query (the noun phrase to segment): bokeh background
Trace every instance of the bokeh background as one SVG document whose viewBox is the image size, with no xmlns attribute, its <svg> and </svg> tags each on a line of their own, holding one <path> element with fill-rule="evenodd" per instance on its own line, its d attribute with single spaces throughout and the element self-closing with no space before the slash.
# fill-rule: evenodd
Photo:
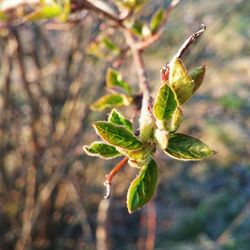
<svg viewBox="0 0 250 250">
<path fill-rule="evenodd" d="M 164 34 L 156 44 L 145 51 L 144 56 L 153 96 L 160 85 L 159 69 L 173 56 L 185 39 L 203 23 L 207 25 L 207 30 L 185 56 L 184 61 L 189 69 L 199 65 L 207 65 L 207 73 L 203 84 L 197 93 L 184 108 L 184 121 L 179 131 L 198 137 L 218 152 L 215 156 L 200 162 L 180 162 L 173 160 L 157 151 L 157 161 L 160 171 L 160 180 L 157 193 L 149 205 L 131 215 L 127 211 L 125 202 L 127 189 L 131 180 L 136 176 L 137 171 L 128 166 L 121 171 L 114 180 L 112 197 L 109 201 L 103 200 L 104 191 L 103 182 L 108 171 L 116 164 L 117 160 L 105 160 L 89 157 L 83 153 L 82 146 L 91 142 L 97 138 L 90 123 L 98 119 L 106 119 L 106 112 L 100 113 L 90 111 L 88 106 L 104 93 L 105 73 L 110 64 L 87 53 L 88 45 L 98 34 L 101 21 L 91 14 L 75 26 L 57 25 L 47 22 L 29 23 L 13 29 L 9 37 L 7 30 L 1 30 L 0 47 L 0 63 L 1 67 L 0 82 L 0 250 L 13 249 L 26 240 L 30 249 L 150 249 L 153 241 L 156 249 L 185 250 L 250 250 L 250 244 L 250 96 L 250 2 L 246 0 L 186 0 L 180 2 L 173 11 L 166 25 Z M 120 69 L 125 79 L 137 90 L 137 78 L 132 61 L 129 57 Z M 145 18 L 161 5 L 166 7 L 170 1 L 149 1 L 144 10 Z M 123 113 L 129 116 L 130 112 L 125 109 L 120 109 Z"/>
</svg>

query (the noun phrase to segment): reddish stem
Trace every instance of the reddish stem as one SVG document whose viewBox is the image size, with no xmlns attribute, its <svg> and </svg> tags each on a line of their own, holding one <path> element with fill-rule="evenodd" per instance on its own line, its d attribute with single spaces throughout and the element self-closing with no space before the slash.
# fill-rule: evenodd
<svg viewBox="0 0 250 250">
<path fill-rule="evenodd" d="M 110 172 L 107 176 L 106 174 L 106 179 L 104 183 L 104 185 L 106 188 L 106 195 L 104 197 L 105 199 L 109 199 L 111 194 L 111 185 L 113 177 L 117 174 L 120 170 L 127 162 L 129 158 L 128 157 L 124 157 Z"/>
</svg>

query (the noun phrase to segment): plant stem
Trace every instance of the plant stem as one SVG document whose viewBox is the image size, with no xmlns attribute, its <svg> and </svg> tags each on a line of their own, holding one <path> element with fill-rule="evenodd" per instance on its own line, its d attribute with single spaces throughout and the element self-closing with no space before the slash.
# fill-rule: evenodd
<svg viewBox="0 0 250 250">
<path fill-rule="evenodd" d="M 124 157 L 110 172 L 107 176 L 106 174 L 106 179 L 104 183 L 104 185 L 106 188 L 106 195 L 104 197 L 105 199 L 109 199 L 111 194 L 111 185 L 113 177 L 119 172 L 122 167 L 126 164 L 129 159 L 128 157 Z"/>
</svg>

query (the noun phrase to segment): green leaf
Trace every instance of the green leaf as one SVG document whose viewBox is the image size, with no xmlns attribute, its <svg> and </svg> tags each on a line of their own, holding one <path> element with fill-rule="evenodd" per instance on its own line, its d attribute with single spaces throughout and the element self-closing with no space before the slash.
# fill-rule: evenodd
<svg viewBox="0 0 250 250">
<path fill-rule="evenodd" d="M 175 132 L 179 127 L 182 121 L 183 115 L 183 113 L 180 107 L 178 107 L 174 113 L 171 119 L 165 122 L 164 123 L 164 127 L 167 131 L 171 132 Z"/>
<path fill-rule="evenodd" d="M 138 36 L 142 36 L 142 32 L 143 26 L 144 24 L 139 20 L 133 20 L 135 21 L 127 22 L 128 29 L 129 27 L 133 33 Z"/>
<path fill-rule="evenodd" d="M 200 160 L 207 157 L 211 156 L 215 154 L 215 151 L 211 150 L 208 146 L 199 140 L 195 138 L 182 134 L 177 133 L 175 134 L 170 134 L 169 140 L 167 149 L 165 151 L 169 156 L 178 160 L 189 161 L 189 160 L 193 161 Z"/>
<path fill-rule="evenodd" d="M 163 16 L 164 12 L 163 8 L 159 8 L 154 14 L 151 19 L 150 28 L 151 32 L 154 33 L 156 32 L 161 23 L 163 19 Z"/>
<path fill-rule="evenodd" d="M 94 123 L 93 124 L 93 125 L 98 135 L 106 142 L 112 145 L 117 146 L 123 149 L 128 150 L 134 150 L 139 149 L 142 147 L 142 143 L 137 137 L 124 127 L 122 126 L 116 125 L 112 123 L 103 121 L 99 121 Z"/>
<path fill-rule="evenodd" d="M 133 212 L 147 203 L 152 197 L 156 189 L 158 177 L 158 168 L 154 160 L 152 158 L 149 163 L 142 167 L 139 174 L 132 182 L 128 190 L 127 197 L 127 205 L 129 213 Z"/>
<path fill-rule="evenodd" d="M 48 1 L 44 1 L 40 0 L 40 4 L 39 8 L 32 13 L 27 19 L 33 21 L 39 20 L 42 19 L 48 19 L 58 17 L 63 14 L 64 9 L 62 5 L 53 0 Z"/>
<path fill-rule="evenodd" d="M 111 88 L 116 87 L 118 87 L 125 91 L 129 94 L 131 94 L 132 89 L 130 85 L 124 81 L 123 82 L 122 77 L 120 73 L 116 71 L 111 68 L 110 67 L 107 71 L 106 78 L 106 83 L 107 87 Z"/>
<path fill-rule="evenodd" d="M 206 67 L 205 66 L 202 66 L 198 67 L 192 70 L 189 74 L 190 76 L 194 82 L 194 86 L 193 93 L 197 91 L 198 87 L 199 88 L 203 81 L 205 75 L 206 69 Z"/>
<path fill-rule="evenodd" d="M 106 78 L 106 83 L 107 87 L 111 88 L 116 87 L 118 87 L 125 91 L 129 94 L 131 93 L 132 89 L 130 85 L 124 81 L 123 82 L 122 77 L 120 73 L 111 68 L 110 67 L 107 71 Z"/>
<path fill-rule="evenodd" d="M 153 110 L 155 117 L 159 120 L 167 120 L 171 119 L 179 104 L 175 93 L 171 87 L 166 84 L 162 85 L 156 97 L 156 99 L 154 105 Z"/>
<path fill-rule="evenodd" d="M 110 108 L 122 106 L 128 106 L 131 102 L 131 98 L 128 97 L 128 96 L 121 94 L 116 93 L 118 94 L 108 94 L 102 97 L 90 106 L 92 110 L 101 111 L 107 108 Z"/>
<path fill-rule="evenodd" d="M 131 132 L 133 132 L 133 126 L 132 122 L 131 122 L 122 115 L 115 109 L 113 109 L 110 114 L 108 120 L 110 122 L 114 124 L 123 126 L 129 130 Z"/>
<path fill-rule="evenodd" d="M 107 37 L 103 37 L 102 40 L 103 43 L 107 49 L 111 51 L 116 55 L 120 53 L 120 48 L 108 38 Z"/>
<path fill-rule="evenodd" d="M 110 145 L 106 144 L 102 142 L 94 142 L 89 146 L 84 146 L 83 148 L 86 154 L 93 156 L 95 156 L 100 157 L 106 159 L 110 159 L 121 156 L 121 155 L 116 149 L 116 148 Z"/>
<path fill-rule="evenodd" d="M 135 150 L 119 150 L 122 154 L 127 156 L 129 158 L 129 162 L 128 162 L 132 168 L 133 167 L 140 168 L 146 164 L 150 161 L 152 152 L 153 152 L 154 148 L 152 145 L 153 144 L 146 145 L 148 144 L 144 144 L 141 149 Z"/>
<path fill-rule="evenodd" d="M 187 72 L 181 60 L 179 59 L 174 59 L 170 64 L 169 83 L 169 84 L 174 90 L 176 94 L 180 104 L 182 104 L 186 102 L 193 94 L 194 86 L 194 82 L 190 77 Z"/>
</svg>

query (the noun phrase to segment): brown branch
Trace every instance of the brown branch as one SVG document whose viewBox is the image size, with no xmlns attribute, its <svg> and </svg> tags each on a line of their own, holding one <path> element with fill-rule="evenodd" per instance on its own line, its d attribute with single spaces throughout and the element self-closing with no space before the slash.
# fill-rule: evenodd
<svg viewBox="0 0 250 250">
<path fill-rule="evenodd" d="M 104 185 L 106 188 L 106 195 L 104 197 L 105 199 L 109 199 L 111 194 L 111 185 L 113 177 L 117 174 L 120 170 L 127 162 L 129 158 L 128 157 L 124 157 L 111 171 L 106 177 L 106 179 L 104 183 Z"/>
<path fill-rule="evenodd" d="M 179 0 L 172 0 L 168 7 L 167 8 L 164 13 L 163 19 L 157 30 L 156 29 L 155 33 L 148 37 L 146 39 L 141 41 L 137 43 L 137 48 L 141 50 L 143 50 L 147 48 L 153 44 L 157 41 L 159 40 L 159 39 L 162 35 L 164 31 L 164 27 L 167 22 L 170 15 L 175 6 L 179 3 Z"/>
<path fill-rule="evenodd" d="M 104 18 L 106 18 L 114 22 L 119 26 L 125 28 L 125 27 L 123 23 L 124 17 L 120 18 L 119 16 L 115 16 L 107 12 L 93 4 L 86 0 L 84 0 L 80 3 L 72 3 L 71 7 L 72 11 L 73 12 L 78 11 L 83 9 L 90 10 L 100 15 Z"/>
<path fill-rule="evenodd" d="M 147 206 L 147 236 L 145 244 L 145 249 L 148 250 L 153 250 L 154 248 L 155 243 L 156 227 L 156 223 L 157 217 L 155 203 L 153 199 Z"/>
<path fill-rule="evenodd" d="M 201 26 L 200 30 L 199 30 L 191 35 L 182 45 L 175 55 L 174 55 L 173 59 L 180 58 L 181 58 L 191 45 L 202 35 L 206 28 L 207 27 L 203 24 L 201 24 Z"/>
<path fill-rule="evenodd" d="M 187 38 L 175 55 L 173 56 L 172 61 L 178 58 L 181 58 L 191 45 L 202 35 L 206 28 L 207 27 L 203 24 L 201 24 L 201 26 L 200 30 L 197 31 Z M 168 79 L 169 71 L 169 63 L 166 63 L 162 68 L 160 72 L 161 74 L 162 81 L 166 81 Z"/>
</svg>

